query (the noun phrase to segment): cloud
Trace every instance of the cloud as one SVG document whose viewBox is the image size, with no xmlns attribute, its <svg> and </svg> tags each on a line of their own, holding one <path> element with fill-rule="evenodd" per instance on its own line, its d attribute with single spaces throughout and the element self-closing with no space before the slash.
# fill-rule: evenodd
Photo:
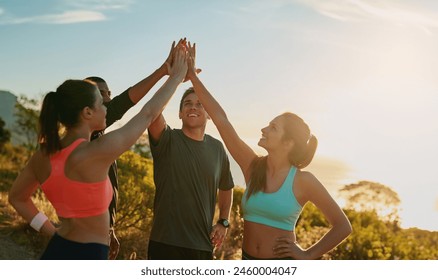
<svg viewBox="0 0 438 280">
<path fill-rule="evenodd" d="M 0 24 L 14 24 L 35 23 L 58 24 L 68 24 L 84 22 L 102 21 L 106 19 L 105 15 L 99 12 L 93 11 L 86 11 L 70 11 L 64 12 L 60 14 L 53 14 L 30 17 L 12 18 L 1 20 Z"/>
<path fill-rule="evenodd" d="M 64 2 L 66 6 L 68 6 L 73 7 L 78 9 L 97 10 L 101 11 L 108 10 L 127 10 L 135 2 L 132 0 L 65 0 Z"/>
<path fill-rule="evenodd" d="M 128 10 L 129 8 L 135 2 L 132 0 L 65 0 L 54 8 L 61 12 L 57 13 L 50 13 L 41 15 L 27 16 L 19 16 L 13 15 L 13 10 L 11 14 L 2 8 L 0 8 L 0 25 L 9 25 L 31 23 L 58 24 L 70 24 L 88 22 L 104 21 L 108 19 L 106 12 L 113 10 Z"/>
<path fill-rule="evenodd" d="M 62 24 L 67 24 L 85 22 L 102 21 L 106 19 L 105 15 L 99 12 L 93 11 L 87 11 L 83 10 L 81 11 L 68 11 L 61 14 L 49 15 L 42 16 L 36 18 L 37 21 L 45 23 Z"/>
<path fill-rule="evenodd" d="M 398 25 L 410 25 L 430 32 L 430 28 L 438 28 L 438 15 L 427 10 L 427 7 L 418 5 L 414 6 L 411 1 L 410 6 L 399 1 L 397 2 L 385 0 L 366 1 L 360 0 L 296 0 L 301 4 L 309 7 L 321 14 L 336 20 L 345 21 L 360 21 L 379 20 Z"/>
<path fill-rule="evenodd" d="M 244 24 L 246 22 L 250 26 L 255 24 L 262 27 L 281 28 L 285 28 L 289 29 L 297 26 L 297 19 L 287 19 L 283 17 L 282 12 L 289 10 L 296 10 L 296 5 L 308 8 L 325 17 L 335 20 L 335 21 L 364 23 L 373 22 L 379 24 L 390 24 L 396 26 L 404 26 L 413 27 L 424 31 L 430 34 L 438 27 L 438 13 L 432 4 L 424 1 L 411 1 L 403 0 L 399 1 L 391 0 L 272 0 L 268 1 L 260 0 L 253 0 L 240 6 L 238 12 L 231 13 L 228 11 L 221 12 Z M 248 17 L 252 18 L 257 15 L 257 22 L 247 20 Z M 275 17 L 275 21 L 271 20 Z"/>
</svg>

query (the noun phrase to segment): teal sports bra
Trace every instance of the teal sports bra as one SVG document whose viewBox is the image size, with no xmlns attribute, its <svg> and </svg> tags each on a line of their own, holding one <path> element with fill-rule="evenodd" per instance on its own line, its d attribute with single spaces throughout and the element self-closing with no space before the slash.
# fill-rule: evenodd
<svg viewBox="0 0 438 280">
<path fill-rule="evenodd" d="M 302 207 L 298 202 L 293 192 L 293 185 L 296 172 L 296 167 L 292 166 L 285 180 L 279 190 L 273 193 L 265 193 L 261 191 L 251 195 L 248 200 L 246 197 L 247 195 L 247 188 L 245 191 L 242 198 L 242 207 L 244 220 L 265 225 L 276 228 L 289 231 L 293 231 L 294 229 L 300 213 L 301 213 Z"/>
</svg>

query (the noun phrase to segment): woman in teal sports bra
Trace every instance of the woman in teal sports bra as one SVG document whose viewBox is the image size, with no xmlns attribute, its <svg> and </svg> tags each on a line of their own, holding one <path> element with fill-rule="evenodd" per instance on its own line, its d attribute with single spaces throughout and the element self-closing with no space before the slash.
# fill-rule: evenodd
<svg viewBox="0 0 438 280">
<path fill-rule="evenodd" d="M 241 139 L 228 119 L 225 112 L 199 79 L 196 73 L 194 57 L 195 53 L 195 46 L 188 45 L 190 55 L 189 62 L 188 77 L 192 82 L 195 92 L 216 126 L 227 148 L 232 156 L 239 165 L 244 175 L 247 187 L 242 203 L 244 214 L 244 232 L 242 254 L 244 259 L 317 259 L 337 246 L 351 233 L 352 229 L 349 221 L 344 213 L 325 188 L 312 173 L 300 170 L 311 162 L 317 146 L 317 138 L 310 133 L 309 128 L 300 117 L 291 113 L 284 113 L 274 118 L 267 127 L 262 129 L 262 136 L 257 144 L 267 150 L 267 156 L 260 157 Z M 296 222 L 302 208 L 307 202 L 311 202 L 321 210 L 331 225 L 330 230 L 317 242 L 307 249 L 301 248 L 297 243 L 294 231 Z"/>
<path fill-rule="evenodd" d="M 40 259 L 60 259 L 64 260 L 83 259 L 108 259 L 109 245 L 109 214 L 108 207 L 112 197 L 112 189 L 108 176 L 108 168 L 122 153 L 129 149 L 164 108 L 179 85 L 183 81 L 187 71 L 187 51 L 183 45 L 178 45 L 174 51 L 172 65 L 168 65 L 169 77 L 157 92 L 130 121 L 120 128 L 104 135 L 97 140 L 89 142 L 92 132 L 105 129 L 106 109 L 103 103 L 102 97 L 95 83 L 85 80 L 67 80 L 57 88 L 56 92 L 49 92 L 44 99 L 39 120 L 40 124 L 39 140 L 40 148 L 33 156 L 16 179 L 9 193 L 9 201 L 19 214 L 36 230 L 51 236 L 49 243 Z M 56 229 L 45 215 L 37 209 L 31 198 L 39 185 L 55 209 L 61 223 Z M 67 131 L 61 136 L 59 130 L 61 123 Z"/>
</svg>

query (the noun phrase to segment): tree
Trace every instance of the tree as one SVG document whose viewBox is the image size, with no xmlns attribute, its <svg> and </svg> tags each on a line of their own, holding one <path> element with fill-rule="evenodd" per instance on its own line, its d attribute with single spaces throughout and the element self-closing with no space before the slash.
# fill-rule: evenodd
<svg viewBox="0 0 438 280">
<path fill-rule="evenodd" d="M 123 245 L 118 258 L 127 259 L 145 259 L 147 254 L 147 243 L 151 227 L 153 214 L 152 212 L 155 190 L 153 179 L 153 171 L 152 160 L 143 157 L 131 151 L 127 151 L 120 156 L 117 161 L 118 165 L 119 197 L 116 223 L 115 227 L 120 241 Z"/>
<path fill-rule="evenodd" d="M 37 141 L 38 127 L 39 116 L 40 112 L 37 108 L 38 104 L 38 100 L 28 98 L 24 96 L 20 96 L 15 106 L 15 111 L 16 123 L 17 127 L 13 130 L 22 136 L 22 145 L 27 148 L 30 154 L 37 149 L 38 145 Z"/>
<path fill-rule="evenodd" d="M 344 186 L 339 192 L 346 200 L 345 208 L 350 209 L 354 209 L 358 211 L 375 211 L 383 220 L 390 221 L 399 221 L 399 210 L 400 200 L 398 194 L 389 187 L 378 183 L 367 181 L 361 181 L 357 183 Z"/>
<path fill-rule="evenodd" d="M 148 135 L 145 133 L 140 136 L 140 137 L 132 147 L 131 150 L 136 153 L 143 157 L 148 159 L 152 159 L 149 143 Z"/>
<path fill-rule="evenodd" d="M 5 124 L 6 125 L 3 119 L 0 116 L 0 150 L 2 150 L 5 144 L 9 142 L 11 138 L 11 134 L 10 131 L 5 128 Z"/>
</svg>

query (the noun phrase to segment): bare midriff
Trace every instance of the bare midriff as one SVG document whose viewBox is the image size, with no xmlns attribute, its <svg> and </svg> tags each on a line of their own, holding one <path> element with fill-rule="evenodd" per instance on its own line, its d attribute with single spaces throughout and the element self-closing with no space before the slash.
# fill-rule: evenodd
<svg viewBox="0 0 438 280">
<path fill-rule="evenodd" d="M 277 238 L 287 236 L 295 243 L 296 239 L 294 231 L 289 231 L 260 224 L 252 222 L 246 221 L 245 220 L 244 225 L 243 250 L 248 254 L 253 257 L 258 258 L 266 258 L 268 259 L 277 257 L 273 253 L 273 248 L 275 245 Z"/>
<path fill-rule="evenodd" d="M 104 213 L 100 215 L 82 218 L 60 218 L 61 224 L 57 231 L 60 236 L 68 240 L 83 243 L 97 243 L 105 245 L 109 245 L 109 212 L 105 211 Z"/>
</svg>

